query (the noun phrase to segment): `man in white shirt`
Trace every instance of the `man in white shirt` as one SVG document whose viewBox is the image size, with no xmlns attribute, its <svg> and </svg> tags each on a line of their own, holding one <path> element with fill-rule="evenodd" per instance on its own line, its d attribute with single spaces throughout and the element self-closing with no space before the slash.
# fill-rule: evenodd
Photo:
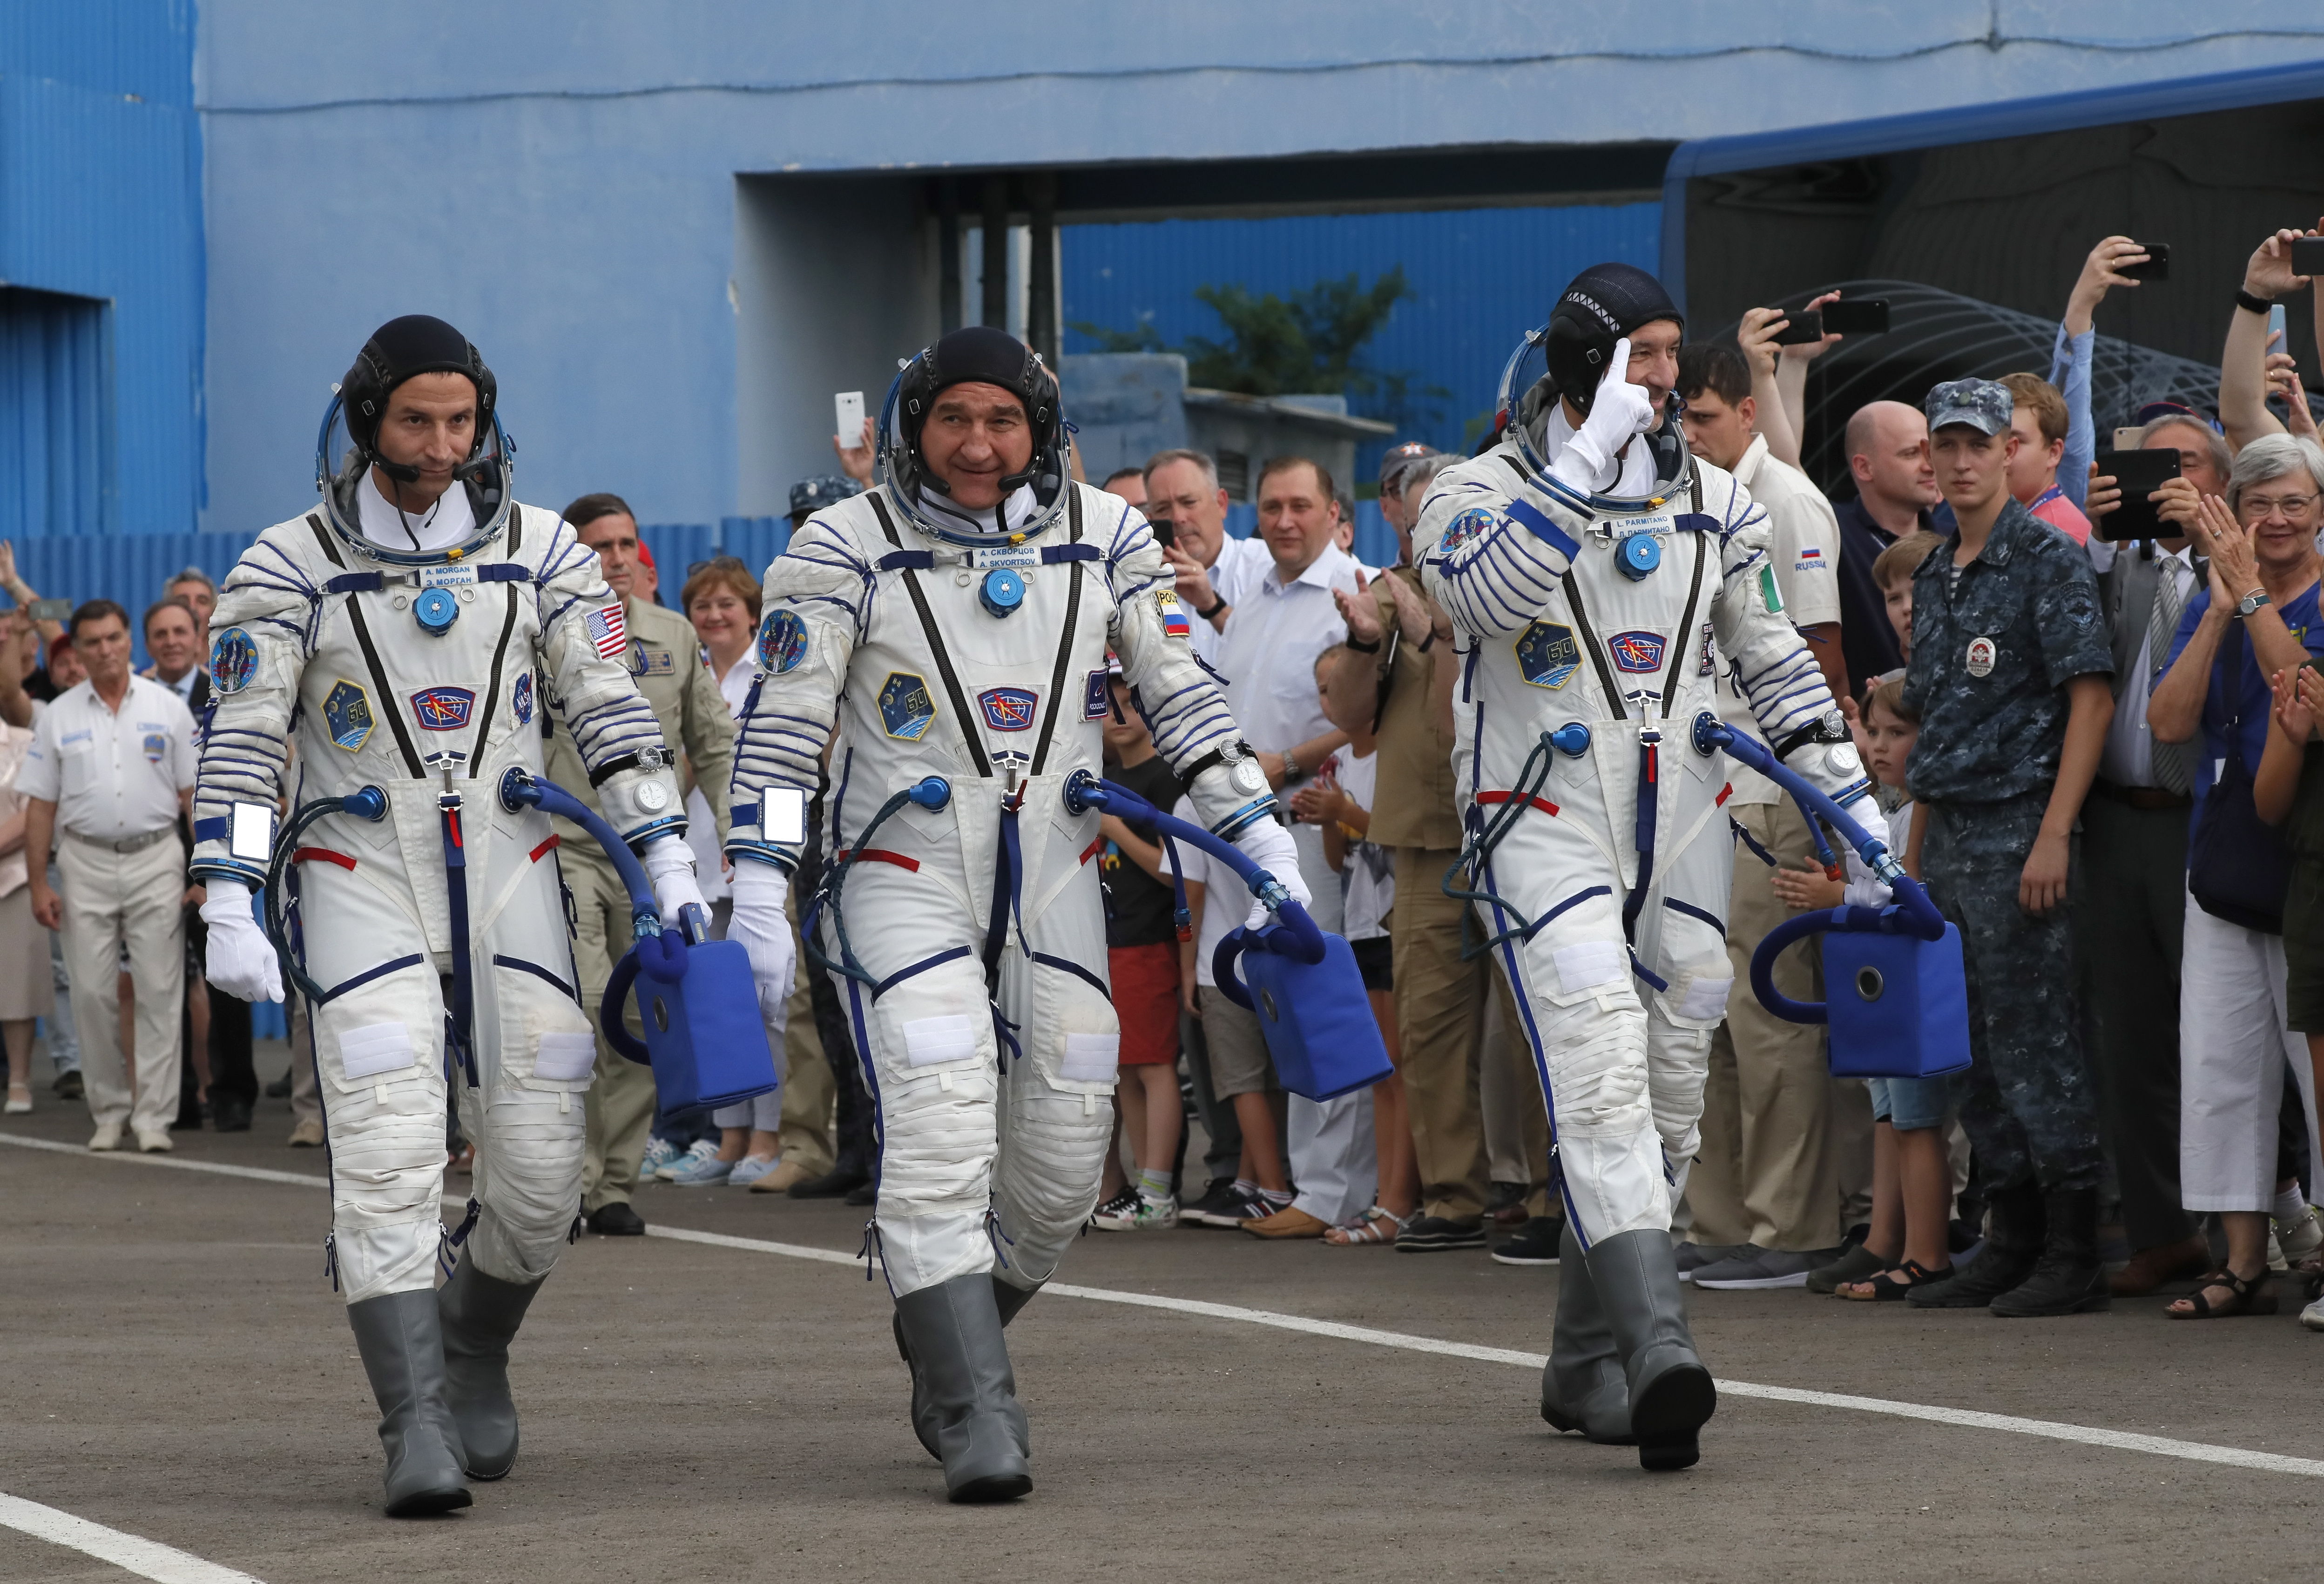
<svg viewBox="0 0 2324 1584">
<path fill-rule="evenodd" d="M 1357 565 L 1334 546 L 1333 485 L 1322 465 L 1304 457 L 1284 456 L 1268 460 L 1258 482 L 1259 535 L 1270 560 L 1227 616 L 1217 660 L 1230 707 L 1277 790 L 1286 792 L 1313 776 L 1349 740 L 1326 719 L 1314 677 L 1315 659 L 1347 636 L 1333 592 L 1359 593 Z M 1372 1138 L 1358 1136 L 1359 1097 L 1346 1096 L 1320 1104 L 1293 1095 L 1289 1102 L 1290 1172 L 1297 1194 L 1289 1206 L 1251 1222 L 1261 1236 L 1321 1237 L 1326 1228 L 1366 1208 L 1343 1202 L 1371 1165 Z M 1314 920 L 1322 929 L 1337 934 L 1342 926 L 1342 888 L 1323 855 L 1321 830 L 1300 823 L 1291 827 Z"/>
<path fill-rule="evenodd" d="M 75 611 L 69 631 L 88 677 L 41 713 L 16 787 L 27 798 L 26 850 L 39 855 L 61 833 L 59 860 L 65 891 L 60 898 L 37 864 L 29 876 L 34 915 L 42 926 L 63 931 L 89 1110 L 97 1125 L 90 1149 L 116 1149 L 127 1123 L 141 1151 L 171 1149 L 168 1128 L 180 1103 L 180 1008 L 185 994 L 184 907 L 201 899 L 199 888 L 187 888 L 177 821 L 189 811 L 196 774 L 194 723 L 183 701 L 167 686 L 130 674 L 130 631 L 125 610 L 99 599 Z M 119 1045 L 115 970 L 124 945 L 134 983 L 135 1098 Z"/>
<path fill-rule="evenodd" d="M 1250 582 L 1263 575 L 1270 560 L 1261 540 L 1237 539 L 1226 533 L 1227 493 L 1219 483 L 1214 459 L 1199 451 L 1179 449 L 1158 452 L 1146 466 L 1144 511 L 1176 575 L 1176 591 L 1182 604 L 1192 615 L 1189 646 L 1204 664 L 1215 666 L 1227 618 Z"/>
<path fill-rule="evenodd" d="M 1705 1097 L 1701 1152 L 1688 1184 L 1693 1246 L 1680 1249 L 1680 1270 L 1704 1285 L 1751 1287 L 1804 1285 L 1811 1270 L 1835 1257 L 1842 1239 L 1843 1179 L 1868 1179 L 1871 1117 L 1864 1087 L 1829 1077 L 1821 1027 L 1782 1022 L 1748 996 L 1735 996 L 1713 1043 Z M 1749 370 L 1739 355 L 1722 345 L 1698 343 L 1681 349 L 1677 390 L 1687 404 L 1683 422 L 1693 454 L 1729 472 L 1767 513 L 1774 588 L 1757 591 L 1763 601 L 1771 595 L 1801 634 L 1835 698 L 1848 696 L 1838 576 L 1840 530 L 1831 505 L 1801 472 L 1769 454 L 1766 439 L 1755 432 Z M 1735 763 L 1727 810 L 1751 839 L 1736 844 L 1728 927 L 1729 952 L 1738 979 L 1748 979 L 1749 957 L 1768 931 L 1791 915 L 1773 892 L 1768 868 L 1753 842 L 1788 868 L 1812 867 L 1813 843 L 1803 816 L 1769 780 Z M 1816 956 L 1803 946 L 1780 960 L 1776 985 L 1794 999 L 1821 999 Z M 1732 729 L 1763 737 L 1751 708 L 1722 665 L 1719 690 L 1721 715 Z"/>
</svg>

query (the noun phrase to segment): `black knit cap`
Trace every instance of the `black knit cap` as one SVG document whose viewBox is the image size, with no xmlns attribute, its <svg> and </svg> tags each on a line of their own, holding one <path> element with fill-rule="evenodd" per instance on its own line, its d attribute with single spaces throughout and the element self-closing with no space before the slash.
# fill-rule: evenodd
<svg viewBox="0 0 2324 1584">
<path fill-rule="evenodd" d="M 391 320 L 374 331 L 342 382 L 341 392 L 349 435 L 366 451 L 374 450 L 389 397 L 397 385 L 422 373 L 447 372 L 466 375 L 477 388 L 480 430 L 489 420 L 496 392 L 496 382 L 476 350 L 458 329 L 443 320 L 429 315 L 408 315 Z"/>
<path fill-rule="evenodd" d="M 1586 411 L 1603 375 L 1617 341 L 1649 323 L 1666 318 L 1683 326 L 1683 318 L 1655 277 L 1637 266 L 1610 261 L 1584 269 L 1566 286 L 1551 315 L 1545 352 L 1549 374 L 1557 391 Z"/>
</svg>

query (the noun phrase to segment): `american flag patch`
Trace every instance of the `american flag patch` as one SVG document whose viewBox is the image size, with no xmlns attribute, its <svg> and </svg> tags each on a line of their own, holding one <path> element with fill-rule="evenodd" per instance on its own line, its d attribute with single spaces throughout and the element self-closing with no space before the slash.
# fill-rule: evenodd
<svg viewBox="0 0 2324 1584">
<path fill-rule="evenodd" d="M 621 658 L 628 647 L 622 606 L 617 603 L 588 612 L 586 618 L 586 631 L 601 657 L 610 659 Z"/>
</svg>

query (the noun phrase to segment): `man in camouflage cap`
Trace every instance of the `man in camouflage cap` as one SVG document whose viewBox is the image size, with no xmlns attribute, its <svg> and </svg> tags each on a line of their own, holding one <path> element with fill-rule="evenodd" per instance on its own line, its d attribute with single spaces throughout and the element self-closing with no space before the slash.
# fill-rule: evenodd
<svg viewBox="0 0 2324 1584">
<path fill-rule="evenodd" d="M 1922 722 L 1907 778 L 1926 813 L 1921 870 L 1932 899 L 1960 932 L 1969 987 L 1971 1069 L 1954 1079 L 1962 1122 L 1978 1156 L 1993 1220 L 1984 1252 L 1948 1279 L 1914 1288 L 1908 1301 L 1921 1307 L 1987 1307 L 2005 1318 L 2062 1314 L 2108 1307 L 2109 1294 L 2096 1243 L 2100 1165 L 2095 1109 L 2073 1007 L 2069 879 L 2072 833 L 2112 717 L 2112 658 L 2089 560 L 2079 546 L 2028 512 L 2007 491 L 2013 396 L 1997 382 L 1971 379 L 1940 383 L 1925 401 L 1938 483 L 1957 520 L 1950 544 L 1926 558 L 1914 578 L 1913 640 L 1904 699 Z"/>
</svg>

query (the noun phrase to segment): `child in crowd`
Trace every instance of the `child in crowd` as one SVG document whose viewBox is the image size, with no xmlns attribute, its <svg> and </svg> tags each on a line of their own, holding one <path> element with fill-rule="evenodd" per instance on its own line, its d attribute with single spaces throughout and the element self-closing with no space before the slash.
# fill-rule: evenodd
<svg viewBox="0 0 2324 1584">
<path fill-rule="evenodd" d="M 1293 808 L 1301 820 L 1322 827 L 1326 861 L 1344 879 L 1344 927 L 1391 1062 L 1400 1065 L 1401 1056 L 1392 978 L 1388 916 L 1394 899 L 1393 854 L 1367 839 L 1377 782 L 1378 761 L 1372 724 L 1378 704 L 1377 690 L 1368 680 L 1340 698 L 1330 682 L 1345 645 L 1334 645 L 1317 657 L 1315 673 L 1325 715 L 1333 726 L 1350 734 L 1348 749 L 1333 758 L 1333 773 L 1318 776 L 1294 795 Z M 1379 1182 L 1376 1203 L 1351 1220 L 1325 1231 L 1323 1241 L 1333 1247 L 1391 1244 L 1418 1205 L 1418 1175 L 1400 1073 L 1394 1072 L 1372 1089 Z"/>
<path fill-rule="evenodd" d="M 2324 664 L 2311 658 L 2295 671 L 2279 670 L 2272 678 L 2274 697 L 2267 741 L 2253 783 L 2253 799 L 2260 819 L 2282 827 L 2292 857 L 2282 917 L 2282 938 L 2286 968 L 2286 1025 L 2305 1036 L 2312 1067 L 2324 1078 L 2324 743 L 2318 741 L 2318 725 L 2324 721 Z M 2308 1329 L 2324 1331 L 2324 1299 L 2312 1289 L 2300 1319 Z"/>
<path fill-rule="evenodd" d="M 1944 536 L 1923 529 L 1900 538 L 1881 552 L 1873 564 L 1873 576 L 1883 595 L 1886 612 L 1897 638 L 1901 652 L 1909 660 L 1912 644 L 1913 577 L 1926 557 L 1947 542 Z M 1876 684 L 1902 675 L 1901 670 L 1875 679 Z"/>
<path fill-rule="evenodd" d="M 2011 428 L 2020 445 L 2007 469 L 2007 486 L 2012 495 L 2038 519 L 2059 530 L 2079 545 L 2087 545 L 2092 530 L 2089 520 L 2057 483 L 2057 471 L 2064 451 L 2070 416 L 2063 394 L 2051 382 L 2027 372 L 2005 375 L 1998 382 L 2009 391 L 2014 401 Z"/>
<path fill-rule="evenodd" d="M 1952 1273 L 1949 1239 L 1953 1182 L 1943 1128 L 1954 1099 L 1950 1079 L 1868 1080 L 1875 1114 L 1874 1206 L 1863 1258 L 1880 1264 L 1866 1279 L 1840 1281 L 1837 1295 L 1856 1301 L 1895 1301 L 1913 1286 L 1946 1278 Z M 1860 714 L 1867 764 L 1881 786 L 1904 792 L 1906 763 L 1918 735 L 1918 718 L 1904 706 L 1902 679 L 1890 679 L 1871 690 Z M 1865 907 L 1886 907 L 1891 893 L 1850 853 L 1851 881 L 1840 896 L 1835 883 L 1803 871 L 1778 870 L 1773 880 L 1778 894 L 1793 907 L 1826 907 L 1846 902 Z M 1887 814 L 1889 846 L 1899 854 L 1907 852 L 1914 809 L 1908 796 Z"/>
<path fill-rule="evenodd" d="M 1157 832 L 1106 814 L 1100 820 L 1106 844 L 1100 859 L 1106 914 L 1111 995 L 1120 1027 L 1119 1115 L 1139 1165 L 1138 1180 L 1100 1203 L 1092 1223 L 1102 1231 L 1131 1231 L 1173 1228 L 1180 1217 L 1172 1179 L 1184 1118 L 1176 1072 L 1180 956 L 1174 888 L 1167 878 Z M 1118 665 L 1109 665 L 1111 717 L 1102 725 L 1108 778 L 1138 793 L 1158 808 L 1174 808 L 1184 792 L 1167 761 L 1157 754 L 1140 714 L 1131 706 Z"/>
</svg>

